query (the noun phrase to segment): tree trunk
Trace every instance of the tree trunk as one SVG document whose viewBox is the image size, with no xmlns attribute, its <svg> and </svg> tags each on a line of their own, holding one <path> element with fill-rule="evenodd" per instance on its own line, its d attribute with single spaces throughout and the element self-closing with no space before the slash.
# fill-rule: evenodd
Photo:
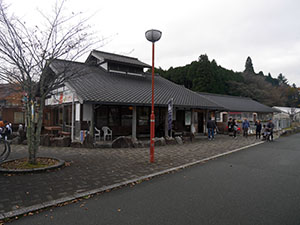
<svg viewBox="0 0 300 225">
<path fill-rule="evenodd" d="M 35 156 L 38 151 L 38 150 L 40 143 L 40 139 L 42 126 L 43 118 L 43 112 L 44 108 L 45 98 L 43 95 L 42 98 L 40 100 L 40 104 L 38 112 L 38 119 L 36 127 L 36 130 L 34 136 L 34 143 L 33 147 L 35 154 Z"/>
<path fill-rule="evenodd" d="M 29 155 L 28 160 L 30 164 L 36 164 L 36 154 L 34 148 L 34 132 L 35 128 L 34 119 L 34 102 L 32 101 L 28 101 L 27 106 L 27 113 L 26 117 L 27 123 L 27 133 L 26 131 L 27 137 L 28 151 Z"/>
</svg>

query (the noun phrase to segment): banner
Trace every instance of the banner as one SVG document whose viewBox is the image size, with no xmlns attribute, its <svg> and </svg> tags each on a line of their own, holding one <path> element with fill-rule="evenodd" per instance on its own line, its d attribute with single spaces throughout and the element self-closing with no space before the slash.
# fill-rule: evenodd
<svg viewBox="0 0 300 225">
<path fill-rule="evenodd" d="M 173 113 L 173 99 L 169 99 L 171 100 L 168 102 L 168 130 L 171 130 L 172 129 Z"/>
</svg>

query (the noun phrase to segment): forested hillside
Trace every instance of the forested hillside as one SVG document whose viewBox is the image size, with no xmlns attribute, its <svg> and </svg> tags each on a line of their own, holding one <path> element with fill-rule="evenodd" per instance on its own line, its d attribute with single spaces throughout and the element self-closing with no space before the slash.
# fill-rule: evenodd
<svg viewBox="0 0 300 225">
<path fill-rule="evenodd" d="M 194 61 L 186 66 L 173 68 L 172 66 L 169 70 L 156 69 L 156 72 L 162 76 L 178 84 L 183 85 L 187 88 L 196 91 L 241 96 L 248 97 L 270 106 L 280 106 L 299 107 L 300 101 L 299 92 L 295 84 L 289 85 L 287 80 L 281 73 L 274 79 L 271 74 L 265 75 L 263 72 L 255 73 L 252 62 L 250 57 L 247 58 L 244 72 L 236 72 L 226 69 L 221 66 L 214 60 L 210 61 L 207 55 L 201 55 L 198 59 L 198 61 Z"/>
</svg>

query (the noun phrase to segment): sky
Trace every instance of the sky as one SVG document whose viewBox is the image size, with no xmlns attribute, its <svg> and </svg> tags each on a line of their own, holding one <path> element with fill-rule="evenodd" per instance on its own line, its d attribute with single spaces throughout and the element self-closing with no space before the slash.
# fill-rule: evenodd
<svg viewBox="0 0 300 225">
<path fill-rule="evenodd" d="M 162 38 L 155 45 L 155 66 L 167 69 L 174 67 L 183 66 L 197 60 L 200 55 L 207 54 L 210 60 L 215 59 L 217 63 L 223 67 L 237 71 L 244 71 L 246 59 L 249 55 L 253 63 L 255 72 L 263 71 L 265 75 L 269 73 L 276 78 L 280 72 L 287 78 L 290 84 L 294 83 L 300 87 L 300 0 L 294 0 L 175 0 L 153 0 L 149 1 L 139 0 L 80 0 L 66 0 L 67 10 L 84 13 L 87 17 L 93 15 L 89 21 L 91 28 L 100 39 L 106 38 L 104 44 L 99 50 L 135 57 L 146 63 L 151 64 L 151 43 L 145 39 L 145 32 L 150 29 L 159 29 L 162 33 Z M 37 10 L 49 13 L 56 0 L 2 0 L 10 7 L 9 11 L 32 24 L 39 22 L 41 17 Z"/>
</svg>

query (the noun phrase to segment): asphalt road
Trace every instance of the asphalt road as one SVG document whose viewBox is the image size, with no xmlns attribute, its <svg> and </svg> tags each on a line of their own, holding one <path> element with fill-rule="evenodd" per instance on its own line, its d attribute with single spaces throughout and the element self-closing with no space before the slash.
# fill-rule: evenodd
<svg viewBox="0 0 300 225">
<path fill-rule="evenodd" d="M 226 156 L 170 174 L 166 175 L 143 182 L 132 187 L 126 187 L 106 193 L 101 194 L 80 202 L 61 207 L 50 209 L 35 215 L 21 218 L 12 222 L 12 224 L 40 224 L 44 225 L 51 224 L 70 224 L 74 225 L 81 224 L 87 225 L 94 224 L 150 225 L 167 224 L 201 224 L 206 225 L 210 224 L 229 225 L 241 224 L 246 225 L 293 225 L 300 224 L 300 134 L 282 138 L 273 142 L 264 144 Z"/>
</svg>

